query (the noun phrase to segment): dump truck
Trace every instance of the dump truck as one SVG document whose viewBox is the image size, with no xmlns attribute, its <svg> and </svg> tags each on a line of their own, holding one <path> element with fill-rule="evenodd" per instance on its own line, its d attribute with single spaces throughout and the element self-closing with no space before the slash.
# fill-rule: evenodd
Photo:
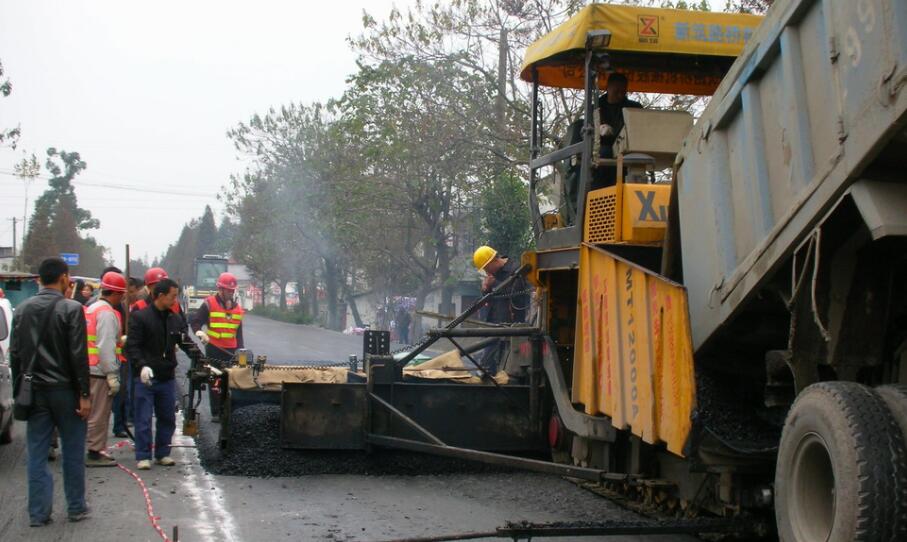
<svg viewBox="0 0 907 542">
<path fill-rule="evenodd" d="M 585 118 L 583 140 L 543 155 L 542 122 L 534 103 L 530 188 L 538 251 L 523 256 L 542 295 L 542 325 L 555 346 L 557 362 L 571 378 L 571 405 L 558 405 L 551 418 L 551 443 L 570 462 L 657 480 L 657 498 L 692 503 L 723 515 L 773 506 L 782 540 L 903 539 L 907 510 L 905 467 L 907 314 L 907 186 L 904 180 L 907 63 L 907 3 L 893 0 L 829 1 L 777 1 L 761 24 L 704 14 L 643 10 L 603 5 L 589 6 L 528 49 L 522 72 L 537 97 L 540 87 L 579 88 L 584 92 Z M 624 108 L 624 129 L 608 160 L 596 153 L 597 97 L 609 72 L 627 73 L 632 91 L 713 95 L 696 124 L 685 114 Z M 545 169 L 571 157 L 580 167 L 573 206 L 555 205 L 545 200 Z M 577 414 L 608 418 L 616 433 L 597 436 L 577 422 Z M 615 186 L 590 190 L 596 169 L 617 169 Z M 708 82 L 739 44 L 733 64 L 712 90 Z M 671 182 L 653 183 L 653 173 L 668 164 Z"/>
<path fill-rule="evenodd" d="M 185 286 L 183 294 L 185 298 L 186 307 L 189 312 L 193 312 L 199 309 L 204 302 L 206 298 L 217 293 L 216 283 L 220 275 L 228 270 L 228 258 L 218 255 L 206 255 L 194 259 L 193 280 L 191 284 Z"/>
<path fill-rule="evenodd" d="M 523 255 L 520 271 L 534 286 L 535 317 L 532 323 L 490 328 L 460 327 L 483 303 L 507 290 L 514 276 L 403 355 L 394 355 L 385 332 L 367 332 L 360 366 L 314 368 L 268 367 L 265 362 L 231 371 L 227 408 L 264 400 L 280 404 L 282 445 L 302 449 L 407 449 L 565 475 L 679 517 L 708 514 L 762 531 L 770 524 L 785 541 L 906 539 L 907 521 L 907 200 L 906 163 L 907 2 L 892 0 L 778 0 L 764 17 L 592 3 L 526 49 L 520 76 L 532 87 L 529 168 L 530 213 L 536 249 Z M 631 91 L 712 97 L 698 119 L 684 112 L 624 108 L 624 124 L 612 148 L 602 150 L 599 98 L 611 73 L 625 74 Z M 544 127 L 546 89 L 573 89 L 582 104 L 574 139 Z M 442 337 L 452 342 L 454 358 L 437 366 L 439 374 L 419 374 L 409 363 Z M 502 339 L 511 342 L 499 374 L 488 374 L 472 357 L 477 350 Z M 443 375 L 465 370 L 479 381 L 459 384 Z M 559 526 L 572 536 L 614 531 Z M 677 525 L 677 532 L 701 532 L 705 527 Z"/>
</svg>

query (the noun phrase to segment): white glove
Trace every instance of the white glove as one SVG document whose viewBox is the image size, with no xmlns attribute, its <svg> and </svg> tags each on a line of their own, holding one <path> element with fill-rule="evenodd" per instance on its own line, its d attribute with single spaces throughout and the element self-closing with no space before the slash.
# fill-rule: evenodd
<svg viewBox="0 0 907 542">
<path fill-rule="evenodd" d="M 141 369 L 140 378 L 141 382 L 147 386 L 151 386 L 151 381 L 154 377 L 154 374 L 151 368 L 146 366 Z"/>
<path fill-rule="evenodd" d="M 209 343 L 210 339 L 208 335 L 204 331 L 200 330 L 195 332 L 195 336 L 202 342 L 202 344 L 206 345 Z"/>
<path fill-rule="evenodd" d="M 613 134 L 613 129 L 610 125 L 606 124 L 602 124 L 600 127 L 600 136 L 604 137 L 609 136 Z"/>
<path fill-rule="evenodd" d="M 116 374 L 111 373 L 111 374 L 106 375 L 106 377 L 109 388 L 108 396 L 114 396 L 119 392 L 120 388 L 120 383 L 119 376 Z"/>
</svg>

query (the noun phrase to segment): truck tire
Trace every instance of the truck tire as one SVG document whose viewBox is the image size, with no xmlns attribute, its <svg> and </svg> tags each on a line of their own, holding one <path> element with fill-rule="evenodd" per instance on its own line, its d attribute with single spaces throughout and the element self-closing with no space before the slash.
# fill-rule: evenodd
<svg viewBox="0 0 907 542">
<path fill-rule="evenodd" d="M 787 416 L 778 453 L 775 480 L 775 506 L 779 537 L 783 542 L 842 541 L 886 541 L 907 540 L 907 452 L 901 430 L 880 394 L 863 385 L 847 382 L 828 382 L 811 385 L 799 395 Z"/>
<path fill-rule="evenodd" d="M 875 389 L 885 402 L 900 428 L 906 445 L 907 443 L 907 385 L 895 384 L 881 386 Z"/>
</svg>

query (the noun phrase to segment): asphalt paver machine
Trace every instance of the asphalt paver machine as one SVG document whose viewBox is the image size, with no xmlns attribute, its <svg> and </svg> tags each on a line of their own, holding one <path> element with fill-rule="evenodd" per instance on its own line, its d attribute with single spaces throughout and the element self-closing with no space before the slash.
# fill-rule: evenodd
<svg viewBox="0 0 907 542">
<path fill-rule="evenodd" d="M 402 357 L 390 354 L 386 334 L 367 335 L 363 371 L 347 370 L 338 382 L 284 382 L 268 397 L 281 404 L 283 445 L 303 449 L 392 447 L 533 469 L 585 480 L 593 488 L 681 517 L 704 513 L 763 526 L 776 523 L 782 540 L 902 539 L 907 528 L 907 312 L 907 185 L 904 181 L 907 114 L 907 3 L 891 0 L 779 0 L 765 17 L 591 4 L 528 48 L 520 76 L 532 86 L 529 177 L 532 221 L 537 250 L 523 255 L 521 270 L 535 287 L 536 317 L 529 325 L 485 329 L 461 328 L 475 306 Z M 420 380 L 407 372 L 416 356 L 441 338 L 453 342 L 461 359 L 473 357 L 463 339 L 511 341 L 504 379 L 482 373 L 475 385 Z M 628 76 L 630 91 L 712 96 L 700 119 L 672 111 L 624 110 L 624 127 L 610 153 L 600 151 L 598 99 L 613 71 Z M 548 88 L 576 90 L 582 103 L 579 137 L 554 147 L 544 133 L 542 107 Z M 592 188 L 602 170 L 611 172 L 612 185 Z M 230 388 L 237 402 L 248 391 Z"/>
</svg>

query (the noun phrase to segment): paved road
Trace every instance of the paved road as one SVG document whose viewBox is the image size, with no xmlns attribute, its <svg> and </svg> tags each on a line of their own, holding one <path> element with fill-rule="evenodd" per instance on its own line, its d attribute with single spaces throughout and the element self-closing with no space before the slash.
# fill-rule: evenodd
<svg viewBox="0 0 907 542">
<path fill-rule="evenodd" d="M 255 355 L 267 354 L 269 363 L 293 363 L 309 361 L 345 361 L 351 353 L 361 357 L 363 336 L 347 335 L 313 326 L 289 324 L 250 314 L 244 318 L 243 333 L 246 347 L 252 350 Z"/>
<path fill-rule="evenodd" d="M 177 434 L 173 455 L 179 466 L 169 468 L 157 467 L 140 475 L 163 532 L 170 536 L 177 525 L 180 540 L 204 541 L 313 540 L 372 541 L 493 529 L 509 520 L 553 521 L 570 520 L 636 519 L 634 515 L 557 477 L 528 473 L 383 476 L 329 475 L 266 479 L 210 475 L 200 466 L 193 440 Z M 65 521 L 59 461 L 50 465 L 56 481 L 54 524 L 40 528 L 27 527 L 24 424 L 16 423 L 14 443 L 0 448 L 0 539 L 58 542 L 79 541 L 162 540 L 150 523 L 146 501 L 136 479 L 120 468 L 88 469 L 88 495 L 93 517 L 75 525 Z M 344 359 L 350 352 L 358 352 L 360 338 L 305 326 L 296 326 L 250 317 L 247 322 L 248 346 L 277 360 Z M 113 438 L 113 455 L 127 468 L 135 468 L 129 443 Z M 658 537 L 618 537 L 601 540 L 646 541 L 684 540 L 681 536 Z M 216 428 L 206 421 L 201 430 L 212 431 Z"/>
</svg>

